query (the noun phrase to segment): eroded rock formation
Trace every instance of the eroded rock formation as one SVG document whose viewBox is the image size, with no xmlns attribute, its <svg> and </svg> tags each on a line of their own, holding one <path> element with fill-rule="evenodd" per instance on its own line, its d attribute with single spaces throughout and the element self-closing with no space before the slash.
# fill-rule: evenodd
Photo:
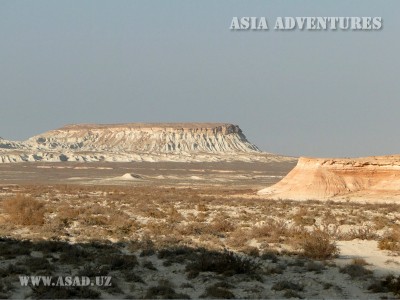
<svg viewBox="0 0 400 300">
<path fill-rule="evenodd" d="M 400 155 L 388 156 L 371 157 L 352 159 L 329 159 L 309 158 L 301 157 L 293 170 L 277 184 L 259 191 L 258 194 L 271 199 L 312 200 L 337 199 L 393 200 L 400 199 Z"/>
<path fill-rule="evenodd" d="M 262 152 L 254 145 L 248 141 L 239 126 L 225 123 L 129 123 L 127 124 L 88 124 L 68 125 L 58 129 L 49 131 L 31 138 L 24 142 L 0 142 L 0 163 L 27 161 L 221 161 L 228 161 L 232 160 L 247 161 L 286 160 L 286 158 Z"/>
</svg>

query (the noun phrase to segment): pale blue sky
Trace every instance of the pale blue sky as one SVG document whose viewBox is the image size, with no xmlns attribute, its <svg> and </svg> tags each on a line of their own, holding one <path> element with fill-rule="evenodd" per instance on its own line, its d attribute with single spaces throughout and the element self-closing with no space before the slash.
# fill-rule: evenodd
<svg viewBox="0 0 400 300">
<path fill-rule="evenodd" d="M 297 156 L 358 156 L 400 153 L 400 140 L 397 132 L 400 110 L 400 60 L 400 22 L 398 18 L 400 1 L 267 1 L 148 1 L 81 1 L 36 1 L 0 0 L 0 136 L 12 140 L 21 140 L 68 123 L 171 122 L 228 122 L 240 125 L 249 139 L 265 151 Z M 271 25 L 277 16 L 382 16 L 384 25 L 384 30 L 371 32 L 340 31 L 312 32 L 303 31 L 233 32 L 228 28 L 233 16 L 266 16 Z"/>
</svg>

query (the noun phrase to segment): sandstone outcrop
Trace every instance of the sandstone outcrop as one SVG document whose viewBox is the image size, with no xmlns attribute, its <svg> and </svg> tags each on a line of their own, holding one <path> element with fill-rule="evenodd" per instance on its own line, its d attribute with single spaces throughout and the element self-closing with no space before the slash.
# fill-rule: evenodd
<svg viewBox="0 0 400 300">
<path fill-rule="evenodd" d="M 281 181 L 274 185 L 259 191 L 258 194 L 273 199 L 310 200 L 342 199 L 346 200 L 356 199 L 375 200 L 379 201 L 400 199 L 400 155 L 386 156 L 370 157 L 351 159 L 332 159 L 310 158 L 301 157 L 298 162 L 295 168 L 284 177 Z"/>
</svg>

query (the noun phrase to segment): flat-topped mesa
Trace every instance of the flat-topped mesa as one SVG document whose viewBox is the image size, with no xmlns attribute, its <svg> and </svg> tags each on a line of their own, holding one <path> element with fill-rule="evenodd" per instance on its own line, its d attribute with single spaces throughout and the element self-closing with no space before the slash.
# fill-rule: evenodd
<svg viewBox="0 0 400 300">
<path fill-rule="evenodd" d="M 75 151 L 98 151 L 123 152 L 153 154 L 161 154 L 224 153 L 261 153 L 259 149 L 248 141 L 238 126 L 224 123 L 128 123 L 126 124 L 82 124 L 70 125 L 38 135 L 29 139 L 28 143 L 42 150 L 67 149 Z"/>
<path fill-rule="evenodd" d="M 124 129 L 150 131 L 156 131 L 160 130 L 171 131 L 177 130 L 186 131 L 210 131 L 215 133 L 220 132 L 223 134 L 236 133 L 243 133 L 239 127 L 239 126 L 227 123 L 120 123 L 118 124 L 72 124 L 66 125 L 56 130 L 59 131 L 69 131 L 74 130 L 78 131 L 83 130 L 96 130 L 119 129 Z"/>
<path fill-rule="evenodd" d="M 274 162 L 293 161 L 295 158 L 276 155 L 260 151 L 256 146 L 248 141 L 239 126 L 225 123 L 129 123 L 125 124 L 83 124 L 69 125 L 37 135 L 23 142 L 13 142 L 16 147 L 0 149 L 0 163 L 29 162 L 39 161 L 46 162 L 70 161 L 75 162 L 95 162 L 99 161 L 120 162 L 146 161 L 153 162 L 160 161 L 183 162 L 215 162 L 219 161 Z"/>
<path fill-rule="evenodd" d="M 298 162 L 295 168 L 284 177 L 281 181 L 274 185 L 258 192 L 259 195 L 263 195 L 271 199 L 312 200 L 338 199 L 393 200 L 400 200 L 400 155 L 392 155 L 390 156 L 382 156 L 347 159 L 340 159 L 332 158 L 328 159 L 316 158 L 309 158 L 301 157 Z"/>
</svg>

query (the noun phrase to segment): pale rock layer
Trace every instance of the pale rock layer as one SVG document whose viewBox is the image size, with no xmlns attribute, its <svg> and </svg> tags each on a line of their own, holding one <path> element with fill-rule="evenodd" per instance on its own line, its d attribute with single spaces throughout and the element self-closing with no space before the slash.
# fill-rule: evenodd
<svg viewBox="0 0 400 300">
<path fill-rule="evenodd" d="M 351 159 L 332 159 L 310 158 L 301 157 L 298 162 L 295 168 L 284 177 L 281 181 L 274 185 L 259 191 L 258 194 L 273 199 L 310 200 L 342 199 L 347 200 L 356 199 L 375 200 L 379 201 L 400 199 L 400 155 L 371 157 Z"/>
<path fill-rule="evenodd" d="M 68 125 L 58 129 L 49 131 L 31 138 L 24 142 L 12 142 L 0 139 L 0 163 L 32 161 L 111 161 L 118 162 L 141 161 L 252 161 L 277 161 L 294 160 L 289 158 L 262 152 L 253 144 L 248 141 L 239 126 L 225 123 L 129 123 L 127 124 L 86 124 Z"/>
</svg>

